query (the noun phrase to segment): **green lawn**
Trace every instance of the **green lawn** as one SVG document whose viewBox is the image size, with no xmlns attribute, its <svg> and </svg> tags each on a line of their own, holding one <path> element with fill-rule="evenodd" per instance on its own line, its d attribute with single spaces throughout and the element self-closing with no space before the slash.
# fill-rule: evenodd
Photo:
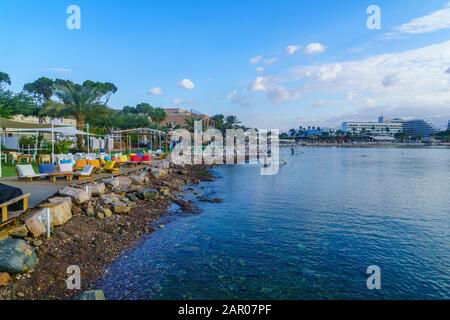
<svg viewBox="0 0 450 320">
<path fill-rule="evenodd" d="M 17 176 L 15 168 L 15 165 L 8 164 L 2 163 L 2 177 L 6 177 Z M 38 173 L 38 167 L 35 165 L 33 165 L 33 167 L 36 173 Z"/>
</svg>

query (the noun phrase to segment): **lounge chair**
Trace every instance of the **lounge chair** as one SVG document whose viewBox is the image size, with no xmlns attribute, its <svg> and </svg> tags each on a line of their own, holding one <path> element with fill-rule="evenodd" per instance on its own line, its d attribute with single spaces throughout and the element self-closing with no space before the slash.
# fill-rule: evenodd
<svg viewBox="0 0 450 320">
<path fill-rule="evenodd" d="M 89 180 L 93 178 L 95 172 L 95 168 L 91 165 L 86 165 L 83 169 L 83 170 L 79 172 L 75 172 L 73 175 L 79 180 Z"/>
<path fill-rule="evenodd" d="M 75 166 L 76 170 L 81 170 L 88 164 L 86 159 L 85 161 L 84 159 L 82 160 L 76 160 L 75 162 Z"/>
<path fill-rule="evenodd" d="M 46 177 L 48 177 L 48 174 L 36 174 L 32 166 L 33 165 L 17 165 L 16 168 L 17 175 L 19 180 L 25 180 L 31 182 L 35 179 L 40 179 Z"/>
<path fill-rule="evenodd" d="M 89 165 L 93 167 L 94 167 L 94 169 L 96 173 L 100 173 L 101 168 L 101 164 L 100 160 L 87 160 L 87 165 Z"/>
<path fill-rule="evenodd" d="M 116 162 L 114 161 L 106 161 L 105 165 L 102 169 L 108 173 L 114 174 L 115 173 L 119 173 L 120 171 L 120 169 L 116 167 Z"/>
<path fill-rule="evenodd" d="M 25 194 L 10 200 L 4 203 L 0 203 L 1 215 L 0 227 L 10 222 L 11 220 L 12 219 L 17 217 L 28 210 L 28 206 L 30 194 Z M 23 202 L 22 209 L 21 211 L 8 212 L 8 207 L 12 206 L 16 204 L 21 201 Z"/>
</svg>

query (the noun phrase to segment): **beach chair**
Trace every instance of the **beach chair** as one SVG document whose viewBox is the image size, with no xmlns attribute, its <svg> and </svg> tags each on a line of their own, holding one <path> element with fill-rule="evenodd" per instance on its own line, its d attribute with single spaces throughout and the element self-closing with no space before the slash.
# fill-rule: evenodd
<svg viewBox="0 0 450 320">
<path fill-rule="evenodd" d="M 80 160 L 76 160 L 75 163 L 75 169 L 77 170 L 81 170 L 88 164 L 87 161 L 88 160 L 82 159 Z"/>
<path fill-rule="evenodd" d="M 86 165 L 81 172 L 76 172 L 73 174 L 75 178 L 76 178 L 79 180 L 89 180 L 93 179 L 95 171 L 95 168 L 91 165 Z"/>
<path fill-rule="evenodd" d="M 16 218 L 28 210 L 28 206 L 30 194 L 25 194 L 10 200 L 4 203 L 0 203 L 1 217 L 0 226 L 3 226 L 11 221 L 12 219 Z M 8 210 L 9 207 L 16 204 L 20 202 L 21 200 L 22 202 L 22 210 L 10 212 Z"/>
<path fill-rule="evenodd" d="M 152 160 L 151 155 L 149 154 L 145 154 L 142 156 L 142 160 L 141 163 L 145 165 L 150 165 Z"/>
<path fill-rule="evenodd" d="M 108 173 L 114 174 L 115 173 L 119 173 L 120 171 L 120 169 L 116 167 L 116 162 L 114 161 L 106 161 L 105 166 L 103 168 L 104 171 Z"/>
<path fill-rule="evenodd" d="M 19 180 L 23 180 L 31 182 L 35 179 L 40 179 L 46 177 L 48 177 L 48 174 L 36 174 L 32 166 L 33 165 L 17 165 L 16 168 L 16 172 Z"/>
<path fill-rule="evenodd" d="M 100 173 L 101 168 L 101 164 L 100 160 L 87 160 L 87 165 L 89 165 L 93 167 L 94 167 L 94 169 L 96 173 Z"/>
</svg>

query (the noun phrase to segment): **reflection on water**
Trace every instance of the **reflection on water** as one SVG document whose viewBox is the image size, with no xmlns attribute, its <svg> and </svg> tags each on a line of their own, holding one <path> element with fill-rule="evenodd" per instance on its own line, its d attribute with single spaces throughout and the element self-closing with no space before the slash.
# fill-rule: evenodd
<svg viewBox="0 0 450 320">
<path fill-rule="evenodd" d="M 226 166 L 215 169 L 220 179 L 195 190 L 200 194 L 223 198 L 222 204 L 199 203 L 203 213 L 193 216 L 181 215 L 174 207 L 173 214 L 157 224 L 165 226 L 119 259 L 99 285 L 110 299 L 387 299 L 427 299 L 450 298 L 450 150 L 429 149 L 339 149 L 311 148 L 293 156 L 289 152 L 281 156 L 289 163 L 275 176 L 260 176 L 257 166 Z M 369 291 L 366 286 L 366 268 L 371 265 L 379 265 L 382 271 L 382 291 Z M 189 197 L 196 198 L 192 192 Z"/>
</svg>

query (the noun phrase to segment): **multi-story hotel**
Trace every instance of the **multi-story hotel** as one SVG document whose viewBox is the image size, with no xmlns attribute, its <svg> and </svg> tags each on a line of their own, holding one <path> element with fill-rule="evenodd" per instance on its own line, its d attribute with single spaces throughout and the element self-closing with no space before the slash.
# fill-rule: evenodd
<svg viewBox="0 0 450 320">
<path fill-rule="evenodd" d="M 385 122 L 383 118 L 384 117 L 380 117 L 378 122 L 360 122 L 356 121 L 348 122 L 344 122 L 342 125 L 342 131 L 351 133 L 356 134 L 360 134 L 364 133 L 368 135 L 377 136 L 394 136 L 395 134 L 403 132 L 403 123 L 399 121 L 389 121 Z"/>
<path fill-rule="evenodd" d="M 203 114 L 194 110 L 190 110 L 190 111 L 184 109 L 178 108 L 166 108 L 168 109 L 164 109 L 167 115 L 167 119 L 164 121 L 168 123 L 172 122 L 180 126 L 184 126 L 185 125 L 185 121 L 190 118 L 197 118 L 202 119 L 205 126 L 212 127 L 215 125 L 214 120 L 209 116 L 205 114 Z"/>
</svg>

